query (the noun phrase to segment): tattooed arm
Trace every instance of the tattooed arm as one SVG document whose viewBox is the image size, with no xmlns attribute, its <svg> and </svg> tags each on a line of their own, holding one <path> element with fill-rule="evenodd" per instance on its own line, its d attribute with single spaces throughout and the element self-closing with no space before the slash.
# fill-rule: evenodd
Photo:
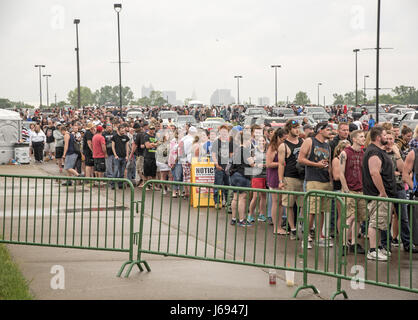
<svg viewBox="0 0 418 320">
<path fill-rule="evenodd" d="M 342 151 L 340 155 L 340 180 L 342 187 L 343 192 L 348 193 L 349 191 L 349 189 L 347 185 L 347 180 L 346 182 L 345 176 L 346 162 L 347 156 L 345 152 L 346 151 Z"/>
</svg>

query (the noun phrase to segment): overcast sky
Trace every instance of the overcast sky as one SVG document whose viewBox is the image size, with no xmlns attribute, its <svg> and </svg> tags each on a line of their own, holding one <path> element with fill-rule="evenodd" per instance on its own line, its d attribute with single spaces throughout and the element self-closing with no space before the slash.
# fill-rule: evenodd
<svg viewBox="0 0 418 320">
<path fill-rule="evenodd" d="M 240 84 L 240 100 L 256 102 L 258 97 L 267 96 L 274 104 L 274 72 L 270 65 L 279 63 L 278 90 L 279 100 L 293 100 L 297 91 L 306 91 L 312 102 L 317 102 L 317 83 L 321 81 L 320 100 L 332 103 L 332 93 L 344 93 L 355 89 L 355 64 L 353 48 L 376 48 L 377 0 L 294 0 L 290 1 L 264 0 L 177 0 L 124 1 L 120 15 L 122 60 L 128 62 L 122 65 L 122 85 L 128 86 L 133 90 L 135 98 L 141 97 L 141 86 L 151 84 L 158 90 L 175 90 L 179 99 L 184 100 L 195 91 L 198 99 L 209 104 L 211 94 L 218 88 L 232 89 L 232 95 L 236 98 L 236 82 L 233 75 L 243 75 Z M 102 0 L 40 1 L 26 0 L 0 0 L 0 62 L 1 66 L 0 97 L 39 105 L 39 76 L 34 64 L 46 64 L 45 72 L 50 74 L 50 101 L 57 94 L 58 101 L 66 99 L 68 92 L 76 87 L 75 26 L 72 19 L 80 18 L 79 32 L 81 77 L 81 85 L 95 90 L 105 85 L 118 85 L 118 64 L 113 62 L 118 61 L 117 40 L 117 20 L 112 1 Z M 381 47 L 393 47 L 394 50 L 381 50 L 381 87 L 389 88 L 402 84 L 418 87 L 418 0 L 382 0 L 381 21 Z M 358 56 L 359 89 L 363 89 L 363 75 L 370 75 L 367 86 L 374 89 L 376 68 L 375 50 L 360 52 Z M 46 85 L 43 77 L 43 102 L 46 102 Z"/>
</svg>

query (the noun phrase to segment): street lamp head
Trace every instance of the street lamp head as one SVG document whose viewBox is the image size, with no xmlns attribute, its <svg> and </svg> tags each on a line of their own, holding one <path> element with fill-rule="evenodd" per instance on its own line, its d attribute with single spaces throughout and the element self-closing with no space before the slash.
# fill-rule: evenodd
<svg viewBox="0 0 418 320">
<path fill-rule="evenodd" d="M 271 65 L 272 68 L 279 68 L 282 66 L 280 65 Z"/>
<path fill-rule="evenodd" d="M 35 65 L 35 67 L 45 67 L 45 65 Z"/>
<path fill-rule="evenodd" d="M 359 49 L 354 49 L 353 52 L 359 52 L 361 50 Z"/>
<path fill-rule="evenodd" d="M 320 85 L 322 85 L 322 83 L 318 83 L 318 87 Z"/>
<path fill-rule="evenodd" d="M 369 75 L 366 75 L 363 77 L 368 78 L 369 78 Z"/>
<path fill-rule="evenodd" d="M 242 78 L 242 76 L 234 76 L 234 78 Z"/>
<path fill-rule="evenodd" d="M 74 24 L 79 24 L 80 23 L 80 19 L 74 19 Z"/>
<path fill-rule="evenodd" d="M 116 12 L 120 12 L 122 9 L 122 4 L 114 4 L 114 9 Z"/>
<path fill-rule="evenodd" d="M 49 74 L 47 74 L 42 76 L 46 77 L 51 77 L 51 75 Z"/>
</svg>

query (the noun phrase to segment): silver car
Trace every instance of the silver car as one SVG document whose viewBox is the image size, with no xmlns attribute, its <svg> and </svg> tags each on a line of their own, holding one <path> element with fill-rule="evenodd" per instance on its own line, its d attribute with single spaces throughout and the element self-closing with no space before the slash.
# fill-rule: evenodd
<svg viewBox="0 0 418 320">
<path fill-rule="evenodd" d="M 415 128 L 418 124 L 418 111 L 412 111 L 414 112 L 409 112 L 404 115 L 400 121 L 400 126 L 401 128 L 404 124 L 405 125 L 413 130 L 415 130 Z"/>
</svg>

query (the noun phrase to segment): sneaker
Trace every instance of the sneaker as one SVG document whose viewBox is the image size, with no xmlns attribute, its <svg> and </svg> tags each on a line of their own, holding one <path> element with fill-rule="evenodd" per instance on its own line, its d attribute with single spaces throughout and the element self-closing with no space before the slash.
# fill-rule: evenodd
<svg viewBox="0 0 418 320">
<path fill-rule="evenodd" d="M 394 247 L 398 247 L 399 246 L 399 242 L 397 238 L 393 238 L 395 239 L 392 239 L 392 244 Z"/>
<path fill-rule="evenodd" d="M 412 253 L 418 253 L 418 248 L 413 244 L 412 243 Z M 410 252 L 410 248 L 411 248 L 410 246 L 404 246 L 404 251 L 408 253 Z"/>
<path fill-rule="evenodd" d="M 357 250 L 357 253 L 360 254 L 364 254 L 365 252 L 364 248 L 359 244 L 355 243 L 357 244 L 351 245 L 349 247 L 349 252 L 354 253 L 355 253 L 355 250 Z"/>
<path fill-rule="evenodd" d="M 250 215 L 247 216 L 247 220 L 250 224 L 251 223 L 255 222 L 255 218 Z"/>
<path fill-rule="evenodd" d="M 267 220 L 269 225 L 273 225 L 273 222 L 271 217 L 267 217 L 269 218 Z"/>
<path fill-rule="evenodd" d="M 382 254 L 380 250 L 378 248 L 378 251 L 374 250 L 375 251 L 369 251 L 367 255 L 367 258 L 370 260 L 375 260 L 377 259 L 379 261 L 387 261 L 387 259 L 388 259 L 386 255 Z"/>
<path fill-rule="evenodd" d="M 232 226 L 236 224 L 237 223 L 236 219 L 231 219 L 230 225 L 232 225 Z"/>
<path fill-rule="evenodd" d="M 259 214 L 258 217 L 258 221 L 262 222 L 266 222 L 267 219 L 266 218 L 263 214 Z"/>
<path fill-rule="evenodd" d="M 312 249 L 312 245 L 311 242 L 308 242 L 307 249 Z M 302 240 L 301 245 L 302 250 L 304 247 L 304 243 Z"/>
<path fill-rule="evenodd" d="M 296 230 L 291 230 L 290 236 L 290 240 L 298 240 L 297 230 L 295 229 Z"/>
<path fill-rule="evenodd" d="M 318 242 L 318 246 L 321 247 L 333 247 L 333 242 L 329 240 L 324 238 L 320 238 Z"/>
<path fill-rule="evenodd" d="M 392 256 L 391 255 L 391 250 L 384 247 L 379 247 L 379 249 L 380 253 L 388 257 Z"/>
<path fill-rule="evenodd" d="M 249 227 L 253 225 L 250 223 L 245 219 L 244 220 L 240 221 L 242 220 L 238 221 L 238 226 L 243 227 Z"/>
</svg>

